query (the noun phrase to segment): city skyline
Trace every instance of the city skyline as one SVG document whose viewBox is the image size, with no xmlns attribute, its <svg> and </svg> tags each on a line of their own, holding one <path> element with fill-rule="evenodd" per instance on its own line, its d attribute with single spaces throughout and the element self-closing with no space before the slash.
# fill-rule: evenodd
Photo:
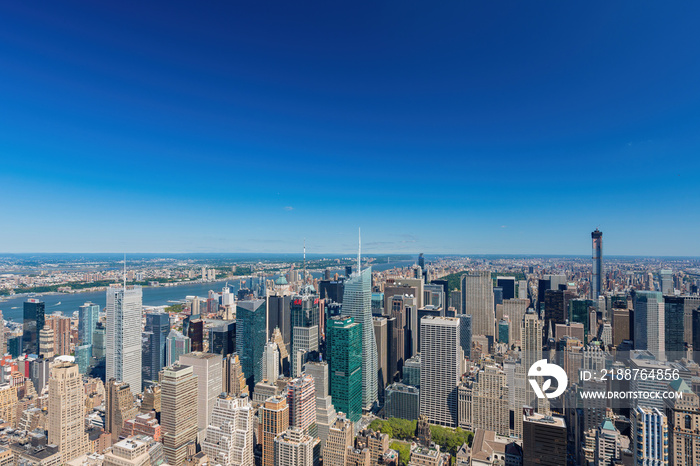
<svg viewBox="0 0 700 466">
<path fill-rule="evenodd" d="M 597 227 L 606 232 L 606 255 L 699 256 L 700 247 L 693 239 L 699 223 L 688 212 L 695 197 L 693 173 L 698 167 L 697 113 L 699 64 L 687 58 L 700 48 L 691 18 L 697 17 L 697 4 L 668 9 L 661 5 L 587 5 L 587 9 L 555 3 L 544 9 L 524 4 L 505 9 L 489 4 L 410 5 L 343 8 L 337 5 L 221 5 L 221 9 L 170 5 L 45 5 L 39 10 L 17 3 L 4 6 L 0 21 L 0 59 L 7 64 L 1 83 L 14 92 L 3 97 L 0 191 L 5 209 L 0 242 L 8 252 L 36 251 L 269 252 L 296 250 L 306 236 L 309 251 L 354 251 L 355 228 L 363 226 L 366 252 L 585 254 L 589 250 L 585 235 Z M 218 228 L 181 227 L 215 221 Z M 307 226 L 323 218 L 323 231 Z M 22 228 L 30 217 L 40 228 Z M 646 221 L 642 229 L 634 222 L 642 214 Z M 395 222 L 400 217 L 432 221 Z"/>
</svg>

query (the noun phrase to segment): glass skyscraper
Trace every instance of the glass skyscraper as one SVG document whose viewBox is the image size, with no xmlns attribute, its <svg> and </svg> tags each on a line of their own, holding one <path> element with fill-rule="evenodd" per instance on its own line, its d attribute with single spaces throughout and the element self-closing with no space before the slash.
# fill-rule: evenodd
<svg viewBox="0 0 700 466">
<path fill-rule="evenodd" d="M 236 318 L 236 348 L 248 386 L 252 391 L 254 384 L 262 380 L 262 358 L 265 345 L 267 341 L 266 334 L 266 301 L 262 299 L 237 301 Z"/>
<path fill-rule="evenodd" d="M 366 269 L 354 273 L 345 281 L 343 300 L 343 315 L 352 317 L 356 323 L 360 324 L 362 328 L 362 407 L 369 410 L 378 401 L 378 388 L 377 373 L 378 357 L 373 327 L 371 301 L 371 266 Z"/>
<path fill-rule="evenodd" d="M 337 412 L 346 413 L 347 418 L 354 422 L 360 421 L 362 410 L 362 372 L 363 368 L 362 341 L 362 326 L 351 317 L 343 316 L 335 316 L 328 320 L 327 327 L 327 357 L 329 368 L 329 374 L 330 394 Z"/>
<path fill-rule="evenodd" d="M 99 317 L 99 311 L 100 309 L 99 305 L 89 302 L 79 306 L 79 317 L 78 324 L 79 340 L 82 345 L 93 345 L 93 336 Z"/>
<path fill-rule="evenodd" d="M 141 330 L 142 314 L 142 288 L 138 286 L 129 287 L 111 286 L 106 292 L 106 332 L 105 336 L 106 362 L 106 380 L 112 378 L 129 384 L 132 393 L 136 394 L 141 392 L 142 382 L 142 334 Z"/>
<path fill-rule="evenodd" d="M 24 302 L 23 313 L 23 324 L 22 347 L 21 352 L 28 354 L 39 354 L 39 332 L 44 328 L 45 322 L 45 302 L 31 298 Z"/>
<path fill-rule="evenodd" d="M 170 330 L 169 314 L 165 313 L 155 312 L 146 314 L 146 324 L 144 330 L 143 367 L 143 379 L 144 387 L 158 381 L 158 375 L 160 371 L 166 364 L 166 343 Z"/>
</svg>

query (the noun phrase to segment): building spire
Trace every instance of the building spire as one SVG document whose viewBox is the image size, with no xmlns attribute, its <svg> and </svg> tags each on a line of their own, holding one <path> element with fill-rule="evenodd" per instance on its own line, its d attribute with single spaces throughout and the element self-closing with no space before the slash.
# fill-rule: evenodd
<svg viewBox="0 0 700 466">
<path fill-rule="evenodd" d="M 306 282 L 306 252 L 305 243 L 305 239 L 304 237 L 303 256 L 303 280 L 305 284 Z"/>
<path fill-rule="evenodd" d="M 126 292 L 126 255 L 124 252 L 124 265 L 123 278 L 124 288 L 124 292 Z"/>
<path fill-rule="evenodd" d="M 361 271 L 361 230 L 358 226 L 358 254 L 357 263 L 358 275 Z"/>
</svg>

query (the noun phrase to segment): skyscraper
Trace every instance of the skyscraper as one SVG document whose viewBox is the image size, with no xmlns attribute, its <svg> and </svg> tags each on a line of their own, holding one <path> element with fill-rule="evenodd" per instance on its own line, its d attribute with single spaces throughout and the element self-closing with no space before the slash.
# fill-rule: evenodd
<svg viewBox="0 0 700 466">
<path fill-rule="evenodd" d="M 237 301 L 236 344 L 236 351 L 239 356 L 249 389 L 253 389 L 255 383 L 262 381 L 262 357 L 265 345 L 267 341 L 266 334 L 266 301 L 262 299 Z"/>
<path fill-rule="evenodd" d="M 51 315 L 45 319 L 45 328 L 51 328 L 54 332 L 54 351 L 55 355 L 71 355 L 71 319 L 72 318 L 58 315 Z"/>
<path fill-rule="evenodd" d="M 472 316 L 467 314 L 459 314 L 460 324 L 460 345 L 463 351 L 466 358 L 471 358 L 472 332 Z"/>
<path fill-rule="evenodd" d="M 162 374 L 161 389 L 161 428 L 164 433 L 163 438 L 164 452 L 168 463 L 174 466 L 180 466 L 184 464 L 189 444 L 195 444 L 197 437 L 197 379 L 192 367 L 175 364 L 164 369 Z"/>
<path fill-rule="evenodd" d="M 312 466 L 316 464 L 314 450 L 319 440 L 306 434 L 299 428 L 291 425 L 287 430 L 275 438 L 275 466 Z"/>
<path fill-rule="evenodd" d="M 490 272 L 486 271 L 471 271 L 462 277 L 461 283 L 462 299 L 462 313 L 472 315 L 472 331 L 473 335 L 483 335 L 495 340 L 495 312 L 494 303 L 493 286 Z"/>
<path fill-rule="evenodd" d="M 238 355 L 234 353 L 223 358 L 222 365 L 222 391 L 227 393 L 231 396 L 249 395 L 249 391 L 245 381 L 245 377 L 242 371 Z"/>
<path fill-rule="evenodd" d="M 23 323 L 22 346 L 22 352 L 28 354 L 39 354 L 39 332 L 44 328 L 45 322 L 45 303 L 37 299 L 31 298 L 24 302 L 23 309 Z"/>
<path fill-rule="evenodd" d="M 542 344 L 543 322 L 534 311 L 533 309 L 528 309 L 523 317 L 521 324 L 522 352 L 521 357 L 526 373 L 534 363 L 542 358 Z"/>
<path fill-rule="evenodd" d="M 657 466 L 663 466 L 668 465 L 668 424 L 666 416 L 657 408 L 649 408 L 641 406 L 637 406 L 632 413 L 632 428 L 631 435 L 632 441 L 630 448 L 635 454 L 635 464 L 640 465 Z"/>
<path fill-rule="evenodd" d="M 343 314 L 352 317 L 356 323 L 361 324 L 362 346 L 362 368 L 361 372 L 362 382 L 362 396 L 361 401 L 363 409 L 370 409 L 378 401 L 377 366 L 377 350 L 374 335 L 371 308 L 371 266 L 364 270 L 359 270 L 352 274 L 345 282 L 343 301 Z"/>
<path fill-rule="evenodd" d="M 109 378 L 105 388 L 106 401 L 105 418 L 105 430 L 111 433 L 112 441 L 114 442 L 118 441 L 125 420 L 133 419 L 137 414 L 138 410 L 134 403 L 134 397 L 130 388 L 127 383 L 117 381 Z"/>
<path fill-rule="evenodd" d="M 351 317 L 341 316 L 335 316 L 327 321 L 327 354 L 330 377 L 330 393 L 337 411 L 345 413 L 352 422 L 357 422 L 361 418 L 362 402 L 362 326 Z"/>
<path fill-rule="evenodd" d="M 354 434 L 354 424 L 350 420 L 343 416 L 339 415 L 336 421 L 330 428 L 325 447 L 323 449 L 323 459 L 324 466 L 346 466 L 348 447 L 352 446 Z"/>
<path fill-rule="evenodd" d="M 202 443 L 202 450 L 213 463 L 225 466 L 254 466 L 253 446 L 254 438 L 254 411 L 248 397 L 219 396 L 216 400 L 211 416 L 211 420 L 207 428 L 205 439 Z"/>
<path fill-rule="evenodd" d="M 113 378 L 128 384 L 134 394 L 140 393 L 142 385 L 142 352 L 141 337 L 142 305 L 142 290 L 140 286 L 127 287 L 111 286 L 107 289 L 106 304 L 106 379 Z"/>
<path fill-rule="evenodd" d="M 528 413 L 523 416 L 523 466 L 545 465 L 550 466 L 561 466 L 567 464 L 567 436 L 565 419 L 561 417 L 554 417 Z"/>
<path fill-rule="evenodd" d="M 99 319 L 100 306 L 91 302 L 87 302 L 80 306 L 79 305 L 78 335 L 79 341 L 84 345 L 93 345 L 93 334 Z"/>
<path fill-rule="evenodd" d="M 166 365 L 166 342 L 170 329 L 169 315 L 167 313 L 153 312 L 146 314 L 146 322 L 144 331 L 147 335 L 146 343 L 143 354 L 143 362 L 144 370 L 143 372 L 144 384 L 150 384 L 158 381 L 158 374 L 162 368 Z"/>
<path fill-rule="evenodd" d="M 458 423 L 458 409 L 457 388 L 461 378 L 464 355 L 460 342 L 460 320 L 455 318 L 427 316 L 421 320 L 421 334 L 422 342 L 420 384 L 420 414 L 426 416 L 429 422 L 445 426 L 455 427 Z"/>
<path fill-rule="evenodd" d="M 670 383 L 672 391 L 683 393 L 681 398 L 665 400 L 665 413 L 668 421 L 670 465 L 700 464 L 700 431 L 697 427 L 700 423 L 700 398 L 691 390 L 683 379 L 679 379 Z"/>
<path fill-rule="evenodd" d="M 337 413 L 333 404 L 331 396 L 329 394 L 329 365 L 325 362 L 308 362 L 304 368 L 305 372 L 313 378 L 315 387 L 316 403 L 316 425 L 317 435 L 321 441 L 320 448 L 324 448 L 329 432 L 330 427 L 334 424 L 337 417 Z"/>
<path fill-rule="evenodd" d="M 603 291 L 603 286 L 602 282 L 603 274 L 603 265 L 602 236 L 602 232 L 597 229 L 591 233 L 592 241 L 592 269 L 591 292 L 591 299 L 597 303 L 598 296 L 600 296 Z"/>
<path fill-rule="evenodd" d="M 275 437 L 285 431 L 289 425 L 289 409 L 286 401 L 286 397 L 282 395 L 269 397 L 259 409 L 262 452 L 262 466 L 275 466 L 275 448 L 274 441 Z"/>
<path fill-rule="evenodd" d="M 274 384 L 279 377 L 279 353 L 278 346 L 275 342 L 271 341 L 267 343 L 263 352 L 263 372 L 262 379 Z"/>
<path fill-rule="evenodd" d="M 650 351 L 658 360 L 665 360 L 665 308 L 662 293 L 653 291 L 636 291 L 634 302 L 634 345 L 635 349 L 641 349 Z"/>
<path fill-rule="evenodd" d="M 88 452 L 88 438 L 84 428 L 84 409 L 85 411 L 83 384 L 76 364 L 60 362 L 51 369 L 51 376 L 49 380 L 49 391 L 48 426 L 49 442 L 58 446 L 61 454 L 61 463 L 66 463 Z"/>
<path fill-rule="evenodd" d="M 291 380 L 287 386 L 287 403 L 289 407 L 289 425 L 298 428 L 305 434 L 309 434 L 314 438 L 316 435 L 316 403 L 315 384 L 314 380 L 310 375 L 302 374 L 301 376 Z"/>
<path fill-rule="evenodd" d="M 665 295 L 672 295 L 674 290 L 673 278 L 673 274 L 672 270 L 668 269 L 662 269 L 659 274 L 660 288 L 661 293 Z"/>
<path fill-rule="evenodd" d="M 685 345 L 685 308 L 684 297 L 678 296 L 665 295 L 664 298 L 665 344 L 666 357 L 670 360 L 678 360 L 684 357 Z M 692 344 L 692 341 L 687 342 Z"/>
<path fill-rule="evenodd" d="M 180 356 L 189 353 L 191 350 L 191 345 L 189 337 L 184 336 L 181 332 L 173 329 L 168 335 L 166 342 L 167 349 L 166 352 L 166 365 L 176 364 Z"/>
<path fill-rule="evenodd" d="M 179 357 L 179 363 L 182 365 L 191 366 L 194 374 L 197 378 L 197 423 L 199 431 L 206 429 L 209 424 L 211 413 L 217 398 L 222 392 L 222 359 L 221 355 L 209 353 L 197 352 L 190 352 Z"/>
</svg>

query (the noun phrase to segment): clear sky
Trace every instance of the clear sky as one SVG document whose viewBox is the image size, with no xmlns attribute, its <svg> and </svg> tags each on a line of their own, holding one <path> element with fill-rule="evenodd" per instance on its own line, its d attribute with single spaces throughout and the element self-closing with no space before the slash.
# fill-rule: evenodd
<svg viewBox="0 0 700 466">
<path fill-rule="evenodd" d="M 462 0 L 441 2 L 231 1 L 203 2 L 3 2 L 0 11 L 0 252 L 298 252 L 305 236 L 309 252 L 350 252 L 356 248 L 357 228 L 362 226 L 364 250 L 371 252 L 590 254 L 590 231 L 601 227 L 605 254 L 700 255 L 699 174 L 700 163 L 700 2 L 603 1 L 599 2 Z"/>
</svg>

